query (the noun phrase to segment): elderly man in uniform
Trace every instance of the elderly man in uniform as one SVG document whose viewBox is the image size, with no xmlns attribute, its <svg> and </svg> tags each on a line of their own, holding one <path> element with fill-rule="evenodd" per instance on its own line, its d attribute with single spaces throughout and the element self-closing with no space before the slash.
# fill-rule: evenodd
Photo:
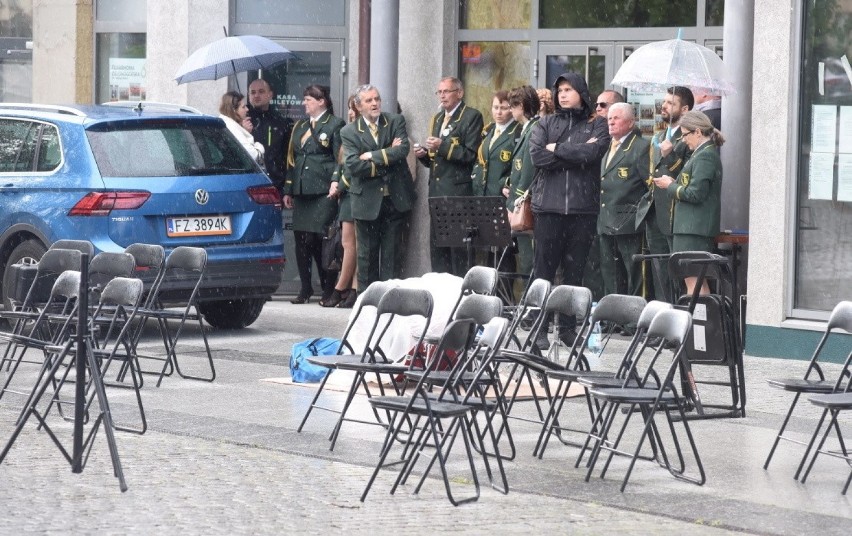
<svg viewBox="0 0 852 536">
<path fill-rule="evenodd" d="M 341 135 L 346 170 L 351 182 L 349 192 L 352 197 L 351 207 L 356 229 L 358 288 L 365 289 L 373 282 L 397 277 L 401 233 L 415 196 L 412 176 L 406 158 L 410 150 L 405 120 L 402 115 L 381 112 L 381 98 L 377 88 L 368 84 L 357 88 L 354 93 L 354 102 L 362 116 L 342 128 Z"/>
<path fill-rule="evenodd" d="M 270 104 L 275 94 L 269 82 L 263 79 L 256 79 L 249 86 L 249 116 L 253 124 L 252 134 L 255 140 L 265 147 L 264 160 L 266 171 L 275 186 L 282 190 L 285 182 L 287 147 L 293 126 L 293 121 L 283 116 Z"/>
<path fill-rule="evenodd" d="M 444 77 L 439 83 L 435 94 L 439 97 L 441 109 L 431 120 L 428 136 L 421 146 L 415 144 L 415 154 L 419 161 L 430 169 L 429 197 L 449 196 L 472 196 L 472 171 L 482 139 L 483 121 L 481 112 L 463 103 L 464 89 L 461 81 L 453 77 Z M 467 269 L 464 249 L 459 247 L 451 248 L 434 246 L 434 231 L 431 252 L 432 270 L 438 272 L 448 272 L 462 277 Z"/>
<path fill-rule="evenodd" d="M 651 160 L 650 142 L 642 138 L 634 128 L 635 120 L 633 107 L 626 103 L 616 103 L 608 108 L 608 129 L 612 140 L 609 152 L 601 163 L 601 207 L 597 222 L 597 230 L 600 242 L 601 268 L 605 294 L 617 293 L 621 294 L 644 295 L 643 282 L 640 263 L 633 262 L 632 256 L 641 252 L 643 229 L 636 229 L 635 216 L 637 204 L 647 191 L 647 184 L 651 174 L 650 164 Z"/>
</svg>

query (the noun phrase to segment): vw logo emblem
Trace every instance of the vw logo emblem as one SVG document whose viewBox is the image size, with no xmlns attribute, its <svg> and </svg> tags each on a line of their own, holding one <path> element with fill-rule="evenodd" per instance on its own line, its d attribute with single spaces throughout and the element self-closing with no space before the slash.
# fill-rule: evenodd
<svg viewBox="0 0 852 536">
<path fill-rule="evenodd" d="M 209 194 L 206 190 L 202 189 L 198 189 L 194 195 L 195 201 L 200 205 L 206 205 L 209 200 Z"/>
</svg>

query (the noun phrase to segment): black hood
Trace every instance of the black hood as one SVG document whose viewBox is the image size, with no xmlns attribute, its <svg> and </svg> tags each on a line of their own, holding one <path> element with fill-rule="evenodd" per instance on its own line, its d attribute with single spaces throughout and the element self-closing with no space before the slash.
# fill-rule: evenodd
<svg viewBox="0 0 852 536">
<path fill-rule="evenodd" d="M 555 81 L 553 85 L 553 100 L 555 109 L 558 113 L 562 108 L 559 103 L 558 98 L 558 86 L 562 81 L 566 81 L 581 95 L 582 103 L 582 116 L 590 116 L 593 111 L 593 107 L 587 84 L 583 76 L 573 72 L 566 72 L 559 76 Z"/>
</svg>

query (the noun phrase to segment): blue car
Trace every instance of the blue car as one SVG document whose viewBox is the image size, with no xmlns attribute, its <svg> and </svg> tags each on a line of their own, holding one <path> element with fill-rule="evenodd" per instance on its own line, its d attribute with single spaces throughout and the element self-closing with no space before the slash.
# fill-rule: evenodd
<svg viewBox="0 0 852 536">
<path fill-rule="evenodd" d="M 3 289 L 13 288 L 11 265 L 27 259 L 38 260 L 52 243 L 60 239 L 88 239 L 97 250 L 118 252 L 134 242 L 161 244 L 168 251 L 177 246 L 203 247 L 208 253 L 208 267 L 201 291 L 199 308 L 209 324 L 221 328 L 243 328 L 256 320 L 265 303 L 280 284 L 285 261 L 284 256 L 280 196 L 276 188 L 219 119 L 185 107 L 143 103 L 130 106 L 64 106 L 0 104 L 0 265 Z M 184 299 L 191 289 L 173 281 L 165 289 L 167 301 Z M 9 303 L 4 290 L 3 304 Z"/>
</svg>

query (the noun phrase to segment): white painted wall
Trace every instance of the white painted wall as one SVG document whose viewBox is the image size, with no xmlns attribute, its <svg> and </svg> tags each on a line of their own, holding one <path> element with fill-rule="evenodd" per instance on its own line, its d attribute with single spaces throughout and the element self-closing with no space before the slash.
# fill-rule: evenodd
<svg viewBox="0 0 852 536">
<path fill-rule="evenodd" d="M 32 99 L 33 103 L 54 104 L 92 103 L 94 57 L 92 31 L 93 17 L 92 0 L 33 0 L 33 50 L 32 73 Z"/>
</svg>

